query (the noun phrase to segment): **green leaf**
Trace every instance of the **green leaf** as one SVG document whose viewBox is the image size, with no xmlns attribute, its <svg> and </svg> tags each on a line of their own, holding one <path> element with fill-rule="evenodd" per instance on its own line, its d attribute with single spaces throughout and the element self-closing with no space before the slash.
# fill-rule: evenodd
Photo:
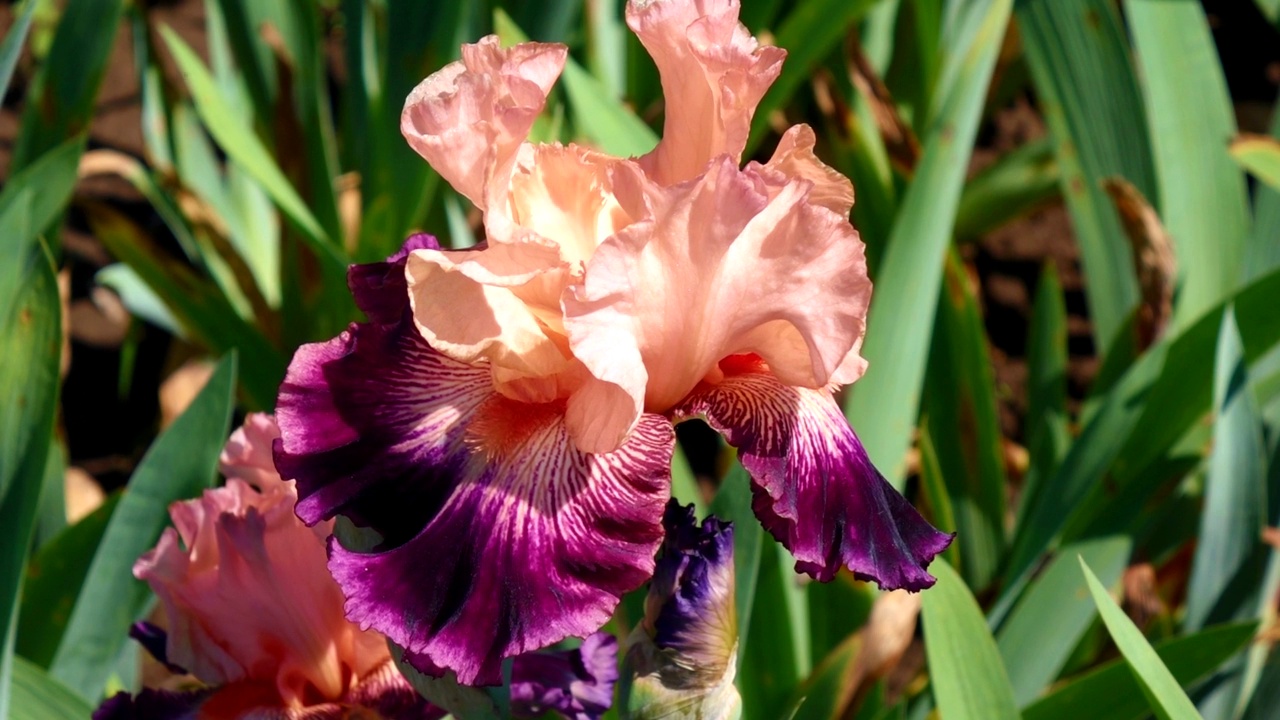
<svg viewBox="0 0 1280 720">
<path fill-rule="evenodd" d="M 170 257 L 125 216 L 104 206 L 90 206 L 88 216 L 94 233 L 115 257 L 127 264 L 163 302 L 188 337 L 219 354 L 235 349 L 244 359 L 245 370 L 240 379 L 252 407 L 265 410 L 274 407 L 277 389 L 286 369 L 285 359 L 258 329 L 239 316 L 226 298 L 213 283 L 195 275 L 187 265 Z"/>
<path fill-rule="evenodd" d="M 1123 659 L 1108 662 L 1085 674 L 1072 679 L 1023 711 L 1024 720 L 1140 720 L 1151 715 L 1135 674 Z M 1155 653 L 1182 686 L 1189 686 L 1216 669 L 1223 661 L 1240 651 L 1253 637 L 1257 623 L 1242 623 L 1212 627 L 1196 634 L 1170 640 L 1155 646 Z"/>
<path fill-rule="evenodd" d="M 752 126 L 744 157 L 750 157 L 769 130 L 769 118 L 774 112 L 786 107 L 799 88 L 811 79 L 814 71 L 823 58 L 838 48 L 852 26 L 875 5 L 877 0 L 803 0 L 794 6 L 779 25 L 772 44 L 787 50 L 787 57 L 780 74 L 758 105 L 752 119 Z"/>
<path fill-rule="evenodd" d="M 89 718 L 94 708 L 59 681 L 48 675 L 38 666 L 20 657 L 15 659 L 12 683 L 12 714 L 5 716 L 15 720 L 67 720 L 73 718 Z"/>
<path fill-rule="evenodd" d="M 1275 190 L 1280 190 L 1280 141 L 1270 137 L 1245 135 L 1238 138 L 1230 144 L 1230 154 L 1240 166 Z"/>
<path fill-rule="evenodd" d="M 1280 190 L 1269 186 L 1265 183 L 1259 183 L 1255 189 L 1254 202 L 1254 222 L 1246 250 L 1246 278 L 1254 278 L 1264 274 L 1280 264 L 1280 243 L 1275 243 L 1275 238 L 1280 236 Z M 1270 134 L 1272 138 L 1280 138 L 1280 112 L 1273 112 Z"/>
<path fill-rule="evenodd" d="M 1179 683 L 1133 622 L 1114 601 L 1086 563 L 1082 557 L 1079 562 L 1088 584 L 1090 592 L 1106 626 L 1117 646 L 1124 656 L 1151 708 L 1163 720 L 1199 720 L 1199 715 Z"/>
<path fill-rule="evenodd" d="M 185 331 L 164 302 L 142 279 L 136 271 L 125 263 L 113 263 L 99 271 L 94 277 L 95 283 L 112 289 L 120 298 L 125 307 L 136 317 L 151 323 L 180 338 L 188 339 Z"/>
<path fill-rule="evenodd" d="M 1017 704 L 1023 707 L 1037 698 L 1062 670 L 1076 646 L 1095 618 L 1095 607 L 1088 597 L 1086 584 L 1078 569 L 1077 558 L 1085 558 L 1091 566 L 1097 566 L 1108 587 L 1119 582 L 1128 561 L 1132 543 L 1126 536 L 1085 541 L 1065 547 L 1033 582 L 996 635 L 997 644 L 1008 672 Z"/>
<path fill-rule="evenodd" d="M 1114 207 L 1101 185 L 1103 178 L 1121 175 L 1148 197 L 1153 197 L 1156 189 L 1142 102 L 1118 13 L 1110 0 L 1030 0 L 1018 3 L 1016 13 L 1037 95 L 1052 135 L 1061 172 L 1062 192 L 1068 206 L 1087 278 L 1086 292 L 1096 347 L 1106 350 L 1139 296 L 1130 246 Z"/>
<path fill-rule="evenodd" d="M 0 97 L 4 97 L 7 93 L 15 69 L 22 52 L 37 4 L 37 0 L 26 0 L 18 16 L 0 44 Z"/>
<path fill-rule="evenodd" d="M 1129 368 L 1104 397 L 1054 475 L 1043 486 L 1019 526 L 1006 576 L 1013 579 L 1006 587 L 1003 602 L 1019 589 L 1037 559 L 1057 541 L 1064 526 L 1082 527 L 1153 463 L 1161 459 L 1175 442 L 1210 409 L 1214 350 L 1222 318 L 1223 305 L 1218 305 L 1182 331 L 1172 330 Z M 1274 271 L 1238 291 L 1233 300 L 1246 360 L 1251 363 L 1280 341 L 1280 314 L 1274 313 L 1274 298 L 1280 295 L 1280 271 Z"/>
<path fill-rule="evenodd" d="M 213 78 L 193 50 L 165 25 L 160 31 L 183 75 L 204 125 L 223 150 L 261 184 L 284 214 L 295 224 L 322 262 L 344 266 L 346 261 L 336 242 L 323 228 L 280 168 L 272 159 L 272 155 L 244 121 L 243 114 L 233 110 L 220 93 Z"/>
<path fill-rule="evenodd" d="M 74 525 L 67 527 L 38 552 L 27 568 L 27 576 L 20 607 L 17 641 L 17 653 L 42 667 L 48 667 L 52 661 L 100 542 L 122 493 L 113 493 L 104 504 Z"/>
<path fill-rule="evenodd" d="M 1229 307 L 1219 330 L 1214 369 L 1214 403 L 1217 413 L 1205 487 L 1204 507 L 1188 585 L 1184 626 L 1195 631 L 1212 622 L 1240 618 L 1240 611 L 1252 616 L 1262 567 L 1250 558 L 1259 558 L 1259 539 L 1267 522 L 1267 474 L 1261 419 L 1248 386 L 1248 373 L 1234 313 Z"/>
<path fill-rule="evenodd" d="M 996 392 L 982 316 L 975 293 L 957 253 L 953 249 L 945 270 L 944 291 L 940 294 L 926 385 L 926 410 L 930 436 L 955 515 L 962 574 L 971 586 L 983 589 L 993 580 L 1005 547 L 1005 470 L 1003 460 L 1003 443 L 996 405 Z"/>
<path fill-rule="evenodd" d="M 915 424 L 944 261 L 984 99 L 1011 10 L 1011 0 L 990 0 L 962 4 L 972 32 L 958 48 L 963 64 L 927 141 L 914 179 L 905 196 L 877 277 L 877 290 L 870 309 L 866 341 L 861 351 L 870 364 L 869 375 L 852 389 L 845 409 L 872 459 L 894 486 L 901 489 L 905 474 L 905 458 Z"/>
<path fill-rule="evenodd" d="M 1250 221 L 1244 174 L 1228 154 L 1227 143 L 1237 134 L 1234 112 L 1204 10 L 1198 0 L 1125 0 L 1125 8 L 1142 75 L 1159 186 L 1158 209 L 1172 240 L 1181 278 L 1174 318 L 1175 324 L 1193 320 L 1228 294 L 1244 276 L 1244 245 Z"/>
<path fill-rule="evenodd" d="M 11 701 L 11 681 L 18 604 L 31 538 L 36 519 L 45 466 L 53 433 L 60 382 L 59 367 L 61 352 L 61 306 L 53 266 L 46 252 L 23 260 L 25 279 L 11 305 L 0 307 L 0 330 L 5 340 L 5 360 L 0 365 L 0 396 L 6 399 L 0 406 L 0 456 L 0 628 L 0 717 L 8 717 L 9 709 L 17 706 Z"/>
<path fill-rule="evenodd" d="M 939 530 L 949 533 L 956 533 L 956 524 L 955 511 L 950 498 L 927 422 L 920 427 L 919 447 L 920 455 L 921 496 L 929 511 L 928 518 Z M 960 550 L 954 542 L 942 554 L 954 568 L 958 567 L 962 570 Z"/>
<path fill-rule="evenodd" d="M 1054 146 L 1048 137 L 1030 142 L 1005 154 L 966 183 L 957 210 L 954 233 L 958 241 L 972 241 L 1050 202 L 1059 195 L 1060 169 L 1053 152 Z"/>
<path fill-rule="evenodd" d="M 794 689 L 810 672 L 810 661 L 808 608 L 799 579 L 793 569 L 794 559 L 781 545 L 771 538 L 764 538 L 760 565 L 760 572 L 756 584 L 756 601 L 763 612 L 754 616 L 756 621 L 745 627 L 742 634 L 752 651 L 741 656 L 738 678 L 745 720 L 772 720 L 783 715 L 789 706 Z"/>
<path fill-rule="evenodd" d="M 0 257 L 16 259 L 0 263 L 0 313 L 14 295 L 23 281 L 24 260 L 39 254 L 37 236 L 58 218 L 69 200 L 77 177 L 77 168 L 84 146 L 84 136 L 78 136 L 46 153 L 35 162 L 14 174 L 0 192 Z"/>
<path fill-rule="evenodd" d="M 809 582 L 806 586 L 810 632 L 810 651 L 813 664 L 821 663 L 846 638 L 866 623 L 878 593 L 872 585 L 855 580 L 851 573 L 841 572 L 830 582 Z"/>
<path fill-rule="evenodd" d="M 752 494 L 750 477 L 740 463 L 735 463 L 733 469 L 727 474 L 710 506 L 710 514 L 722 520 L 733 522 L 734 529 L 734 554 L 736 610 L 740 632 L 739 645 L 739 659 L 743 658 L 747 647 L 758 578 L 761 573 L 762 558 L 766 546 L 763 536 L 763 530 L 752 508 Z"/>
<path fill-rule="evenodd" d="M 153 444 L 136 469 L 106 529 L 49 670 L 52 674 L 91 703 L 100 697 L 126 639 L 129 625 L 142 615 L 152 594 L 146 585 L 132 576 L 131 569 L 138 556 L 153 547 L 169 521 L 168 507 L 172 502 L 196 496 L 212 483 L 220 452 L 226 440 L 233 407 L 237 360 L 234 352 L 221 360 L 209 380 L 190 406 Z"/>
<path fill-rule="evenodd" d="M 792 704 L 795 708 L 790 720 L 836 720 L 846 705 L 853 697 L 856 688 L 849 684 L 854 677 L 854 668 L 863 645 L 862 634 L 852 634 L 826 656 L 808 679 L 796 689 L 801 698 Z"/>
<path fill-rule="evenodd" d="M 1009 678 L 980 608 L 960 576 L 943 560 L 935 560 L 930 569 L 937 579 L 936 585 L 922 594 L 922 619 L 932 692 L 940 715 L 948 720 L 1017 720 L 1019 716 Z"/>
<path fill-rule="evenodd" d="M 1041 483 L 1055 472 L 1069 443 L 1066 417 L 1068 341 L 1067 316 L 1063 292 L 1054 263 L 1045 262 L 1037 285 L 1027 343 L 1028 385 L 1028 402 L 1026 435 L 1031 464 L 1025 480 L 1018 509 L 1019 526 L 1027 509 L 1033 504 Z"/>
<path fill-rule="evenodd" d="M 95 105 L 123 12 L 125 0 L 68 0 L 56 28 L 53 43 L 26 98 L 21 127 L 11 162 L 10 172 L 14 173 L 30 165 L 46 152 L 70 139 L 84 134 L 95 111 Z"/>
<path fill-rule="evenodd" d="M 707 505 L 692 469 L 682 448 L 677 444 L 672 459 L 672 497 L 684 505 L 692 504 L 695 508 L 696 516 L 700 519 L 706 518 L 708 509 Z"/>
<path fill-rule="evenodd" d="M 1258 541 L 1268 523 L 1268 481 L 1262 419 L 1253 398 L 1241 340 L 1232 309 L 1228 307 L 1219 331 L 1214 368 L 1214 406 L 1217 412 L 1205 484 L 1204 502 L 1187 591 L 1183 628 L 1194 631 L 1214 622 L 1255 618 L 1271 603 L 1264 594 L 1263 583 L 1269 549 Z M 1202 711 L 1210 717 L 1230 714 L 1235 708 L 1242 689 L 1242 674 L 1234 673 L 1197 701 Z M 1234 659 L 1234 670 L 1243 670 L 1246 658 Z"/>
</svg>

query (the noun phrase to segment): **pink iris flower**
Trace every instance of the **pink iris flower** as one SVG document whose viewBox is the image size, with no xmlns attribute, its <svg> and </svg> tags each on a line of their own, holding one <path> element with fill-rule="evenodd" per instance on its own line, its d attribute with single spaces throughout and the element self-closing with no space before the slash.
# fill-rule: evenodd
<svg viewBox="0 0 1280 720">
<path fill-rule="evenodd" d="M 929 525 L 876 471 L 833 398 L 834 389 L 857 380 L 867 367 L 859 352 L 871 290 L 862 243 L 847 218 L 854 199 L 850 181 L 816 159 L 813 130 L 801 124 L 785 132 L 769 162 L 740 165 L 754 109 L 782 66 L 784 50 L 759 45 L 740 22 L 733 0 L 654 0 L 629 3 L 625 17 L 659 68 L 667 103 L 662 141 L 643 158 L 615 158 L 578 145 L 530 144 L 526 138 L 567 58 L 563 45 L 526 43 L 503 50 L 494 36 L 463 47 L 462 58 L 424 80 L 407 99 L 400 125 L 408 142 L 457 190 L 483 211 L 486 242 L 471 250 L 446 250 L 418 235 L 387 262 L 352 267 L 349 285 L 370 321 L 296 353 L 280 393 L 277 468 L 299 484 L 298 515 L 313 524 L 341 514 L 380 535 L 374 547 L 355 550 L 331 541 L 329 567 L 346 595 L 349 618 L 386 634 L 420 667 L 451 669 L 464 684 L 499 682 L 502 659 L 596 630 L 608 619 L 621 596 L 651 577 L 668 493 L 674 422 L 702 418 L 735 446 L 753 481 L 755 511 L 766 528 L 794 554 L 798 570 L 829 581 L 843 566 L 888 588 L 923 589 L 933 582 L 925 567 L 952 539 Z"/>
</svg>

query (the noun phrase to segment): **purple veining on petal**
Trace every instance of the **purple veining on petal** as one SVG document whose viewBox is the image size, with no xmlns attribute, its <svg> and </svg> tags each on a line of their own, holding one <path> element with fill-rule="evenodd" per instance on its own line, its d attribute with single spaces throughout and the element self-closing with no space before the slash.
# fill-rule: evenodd
<svg viewBox="0 0 1280 720">
<path fill-rule="evenodd" d="M 451 668 L 462 684 L 500 684 L 502 659 L 542 648 L 568 637 L 591 634 L 607 621 L 621 596 L 649 578 L 661 534 L 660 517 L 669 492 L 669 464 L 675 438 L 669 423 L 659 416 L 644 416 L 621 448 L 605 455 L 579 453 L 568 438 L 560 405 L 527 405 L 496 396 L 471 422 L 468 452 L 475 454 L 457 467 L 456 489 L 419 535 L 402 545 L 379 553 L 357 553 L 330 541 L 330 570 L 346 592 L 348 618 L 380 631 L 406 650 L 406 660 L 425 671 Z"/>
<path fill-rule="evenodd" d="M 211 690 L 200 690 L 188 692 L 177 692 L 149 689 L 144 689 L 135 696 L 123 691 L 117 693 L 104 701 L 92 714 L 92 720 L 195 720 L 201 704 L 210 697 Z"/>
<path fill-rule="evenodd" d="M 618 642 L 610 633 L 600 632 L 587 637 L 578 649 L 563 651 L 544 651 L 520 655 L 513 660 L 511 687 L 512 715 L 521 718 L 538 718 L 550 711 L 555 711 L 571 720 L 598 720 L 612 705 L 614 684 L 618 681 L 617 658 Z"/>
<path fill-rule="evenodd" d="M 733 656 L 737 638 L 733 557 L 733 528 L 731 523 L 709 517 L 699 525 L 692 506 L 685 507 L 672 500 L 667 507 L 663 520 L 666 536 L 646 601 L 646 623 L 658 648 L 675 653 L 684 660 L 675 665 L 693 671 L 689 673 L 664 673 L 664 682 L 670 687 L 712 686 L 723 677 Z"/>
<path fill-rule="evenodd" d="M 442 505 L 466 460 L 464 449 L 465 419 L 492 393 L 488 368 L 465 366 L 432 350 L 408 320 L 397 325 L 357 324 L 330 342 L 303 346 L 296 353 L 280 391 L 276 415 L 283 435 L 276 445 L 275 461 L 282 478 L 298 480 L 298 516 L 310 524 L 341 514 L 380 532 L 392 545 L 412 537 Z"/>
<path fill-rule="evenodd" d="M 849 567 L 857 577 L 879 583 L 885 589 L 923 590 L 935 582 L 925 570 L 934 557 L 948 546 L 955 536 L 935 530 L 877 471 L 828 391 L 784 386 L 753 358 L 741 356 L 721 362 L 727 378 L 715 385 L 701 385 L 677 412 L 682 417 L 702 416 L 740 450 L 740 459 L 753 478 L 754 508 L 763 525 L 797 557 L 796 568 L 822 581 L 830 580 L 843 565 Z"/>
</svg>

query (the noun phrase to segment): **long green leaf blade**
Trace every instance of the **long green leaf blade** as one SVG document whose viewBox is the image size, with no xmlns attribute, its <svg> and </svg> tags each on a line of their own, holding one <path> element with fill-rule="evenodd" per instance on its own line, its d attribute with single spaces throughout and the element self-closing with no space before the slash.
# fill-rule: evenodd
<svg viewBox="0 0 1280 720">
<path fill-rule="evenodd" d="M 1106 626 L 1134 674 L 1153 711 L 1163 720 L 1199 720 L 1200 716 L 1181 686 L 1135 625 L 1114 601 L 1086 563 L 1080 558 L 1080 564 L 1088 584 L 1090 592 Z"/>
<path fill-rule="evenodd" d="M 263 186 L 287 217 L 295 223 L 322 259 L 331 263 L 344 264 L 342 254 L 293 186 L 272 158 L 271 154 L 238 114 L 226 103 L 209 72 L 192 49 L 167 27 L 162 27 L 161 32 L 191 91 L 197 111 L 207 129 L 227 154 L 234 159 Z"/>
<path fill-rule="evenodd" d="M 1088 283 L 1086 289 L 1096 347 L 1104 350 L 1114 338 L 1139 295 L 1128 242 L 1113 205 L 1101 185 L 1104 178 L 1120 174 L 1149 198 L 1156 190 L 1140 93 L 1117 12 L 1110 0 L 1030 0 L 1018 2 L 1016 14 L 1039 101 L 1052 134 L 1061 174 L 1062 191 L 1070 213 Z"/>
<path fill-rule="evenodd" d="M 929 569 L 937 578 L 937 584 L 922 595 L 922 619 L 926 639 L 925 645 L 933 693 L 940 715 L 947 720 L 1017 720 L 1019 716 L 1013 693 L 1005 667 L 979 607 L 960 576 L 943 560 L 936 560 Z"/>
<path fill-rule="evenodd" d="M 1110 587 L 1119 581 L 1127 564 L 1132 543 L 1127 537 L 1114 537 L 1086 541 L 1065 547 L 1035 580 L 995 636 L 1019 706 L 1025 706 L 1036 698 L 1058 676 L 1078 642 L 1095 618 L 1096 610 L 1088 598 L 1086 585 L 1078 569 L 1077 556 L 1084 558 L 1093 567 L 1098 567 L 1102 578 Z"/>
<path fill-rule="evenodd" d="M 48 675 L 36 665 L 18 656 L 14 661 L 12 714 L 5 716 L 15 720 L 68 720 L 74 718 L 89 718 L 94 708 L 60 682 Z"/>
<path fill-rule="evenodd" d="M 1198 0 L 1126 0 L 1125 7 L 1142 74 L 1160 191 L 1158 207 L 1166 228 L 1173 239 L 1181 279 L 1174 322 L 1192 321 L 1233 289 L 1244 273 L 1243 251 L 1250 220 L 1244 175 L 1229 155 L 1227 145 L 1237 132 L 1232 105 L 1203 8 Z"/>
<path fill-rule="evenodd" d="M 928 370 L 926 389 L 929 435 L 954 509 L 962 573 L 971 587 L 984 588 L 993 580 L 1004 551 L 1005 493 L 1006 478 L 993 372 L 990 365 L 987 339 L 976 295 L 958 255 L 953 250 L 945 270 L 944 289 L 940 296 Z"/>
<path fill-rule="evenodd" d="M 45 252 L 20 261 L 27 269 L 26 280 L 10 304 L 0 307 L 0 329 L 5 339 L 5 358 L 0 364 L 0 417 L 0 629 L 0 717 L 7 717 L 12 706 L 10 681 L 13 669 L 17 609 L 28 551 L 39 507 L 39 497 L 54 426 L 59 386 L 59 364 L 61 352 L 61 307 L 52 263 Z"/>
<path fill-rule="evenodd" d="M 966 3 L 962 12 L 973 13 L 973 33 L 959 51 L 964 61 L 925 147 L 913 181 L 903 201 L 878 276 L 862 355 L 870 362 L 869 375 L 852 389 L 845 409 L 873 461 L 894 486 L 901 488 L 905 473 L 905 457 L 916 421 L 946 248 L 950 239 L 965 173 L 987 89 L 1011 11 L 1011 0 Z M 904 326 L 902 318 L 913 319 Z"/>
<path fill-rule="evenodd" d="M 1081 676 L 1072 679 L 1023 711 L 1023 720 L 1079 720 L 1086 717 L 1092 720 L 1140 720 L 1151 715 L 1135 675 L 1122 658 L 1105 664 Z M 1257 626 L 1254 622 L 1211 627 L 1199 633 L 1170 640 L 1155 646 L 1155 651 L 1180 685 L 1189 686 L 1214 670 L 1226 659 L 1240 651 L 1251 639 Z"/>
<path fill-rule="evenodd" d="M 1218 412 L 1206 481 L 1205 502 L 1187 592 L 1187 603 L 1184 626 L 1193 631 L 1217 620 L 1235 619 L 1240 609 L 1254 605 L 1247 599 L 1257 591 L 1262 568 L 1256 566 L 1257 577 L 1244 588 L 1231 586 L 1259 548 L 1258 539 L 1267 523 L 1266 462 L 1261 420 L 1250 391 L 1242 344 L 1233 311 L 1229 308 L 1219 330 L 1214 371 L 1214 405 Z M 1229 607 L 1220 607 L 1219 602 L 1226 602 Z"/>
<path fill-rule="evenodd" d="M 151 593 L 146 585 L 132 576 L 131 568 L 138 557 L 154 545 L 169 520 L 167 510 L 171 502 L 197 495 L 212 483 L 219 454 L 226 439 L 233 406 L 237 361 L 234 352 L 223 359 L 189 408 L 156 440 L 135 471 L 103 537 L 50 668 L 50 673 L 87 700 L 97 702 L 127 637 L 128 626 L 144 612 Z"/>
<path fill-rule="evenodd" d="M 20 13 L 0 45 L 0 98 L 6 95 L 27 37 L 38 1 L 34 0 L 28 0 L 23 5 Z"/>
<path fill-rule="evenodd" d="M 50 50 L 26 99 L 21 128 L 14 151 L 10 173 L 28 166 L 47 151 L 74 137 L 81 135 L 88 128 L 124 9 L 125 0 L 69 0 L 64 8 Z"/>
</svg>

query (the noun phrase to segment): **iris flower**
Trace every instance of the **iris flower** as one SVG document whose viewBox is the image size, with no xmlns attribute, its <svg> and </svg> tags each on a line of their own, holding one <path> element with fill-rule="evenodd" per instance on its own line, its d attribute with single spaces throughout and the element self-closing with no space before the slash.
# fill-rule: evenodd
<svg viewBox="0 0 1280 720">
<path fill-rule="evenodd" d="M 692 506 L 682 507 L 672 500 L 664 517 L 666 537 L 646 599 L 644 619 L 628 640 L 621 704 L 622 717 L 628 720 L 654 720 L 695 717 L 704 720 L 738 720 L 742 711 L 741 699 L 734 684 L 738 640 L 734 580 L 732 524 L 710 516 L 699 525 Z"/>
<path fill-rule="evenodd" d="M 485 242 L 470 250 L 445 250 L 419 235 L 389 262 L 353 267 L 348 282 L 370 322 L 353 325 L 338 338 L 299 349 L 282 386 L 277 409 L 283 436 L 275 457 L 282 476 L 298 480 L 298 514 L 310 524 L 341 515 L 380 534 L 380 544 L 357 552 L 331 540 L 329 568 L 345 593 L 348 618 L 388 635 L 416 666 L 451 669 L 463 684 L 497 684 L 503 659 L 600 628 L 623 595 L 652 575 L 668 496 L 674 423 L 700 417 L 726 437 L 753 478 L 754 508 L 763 525 L 794 554 L 797 569 L 825 581 L 844 568 L 889 588 L 923 589 L 933 582 L 924 568 L 952 539 L 929 525 L 878 473 L 832 397 L 835 389 L 859 378 L 867 365 L 859 354 L 871 290 L 862 243 L 847 218 L 854 198 L 850 182 L 815 158 L 813 130 L 799 125 L 785 132 L 769 162 L 739 166 L 755 107 L 780 70 L 785 51 L 760 45 L 738 21 L 738 4 L 729 0 L 655 0 L 629 3 L 625 19 L 658 65 L 666 100 L 664 135 L 654 151 L 637 159 L 612 157 L 582 146 L 525 142 L 567 57 L 562 45 L 526 43 L 503 50 L 494 36 L 462 48 L 462 58 L 425 79 L 407 99 L 400 125 L 407 140 L 451 185 L 483 211 Z"/>
<path fill-rule="evenodd" d="M 201 684 L 187 691 L 145 690 L 134 698 L 123 692 L 108 700 L 95 714 L 95 720 L 179 720 L 183 718 L 318 720 L 368 716 L 392 720 L 437 720 L 446 712 L 424 701 L 396 667 L 384 636 L 358 628 L 344 617 L 342 593 L 326 569 L 325 542 L 333 523 L 306 527 L 292 511 L 297 497 L 292 483 L 281 480 L 273 468 L 270 448 L 279 431 L 272 417 L 255 413 L 232 436 L 221 457 L 221 469 L 228 479 L 225 486 L 205 492 L 201 498 L 174 504 L 169 510 L 176 527 L 165 530 L 157 546 L 137 561 L 133 573 L 150 584 L 162 603 L 168 632 L 142 622 L 130 634 L 172 670 L 193 675 Z M 527 701 L 513 703 L 516 717 L 542 717 L 547 710 L 558 710 L 573 720 L 594 720 L 608 708 L 616 675 L 616 639 L 601 633 L 574 651 L 525 655 L 514 660 L 512 694 Z"/>
</svg>

